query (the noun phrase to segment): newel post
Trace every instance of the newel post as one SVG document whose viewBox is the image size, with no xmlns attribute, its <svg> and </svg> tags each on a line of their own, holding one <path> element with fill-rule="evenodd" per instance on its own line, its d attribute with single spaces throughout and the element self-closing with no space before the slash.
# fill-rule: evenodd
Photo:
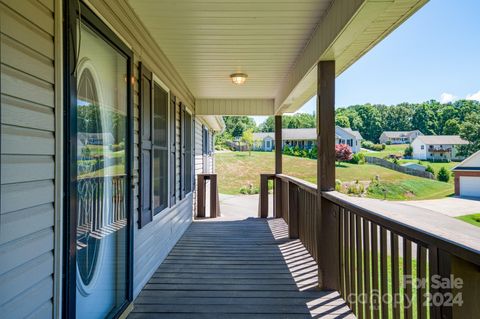
<svg viewBox="0 0 480 319">
<path fill-rule="evenodd" d="M 335 61 L 321 61 L 318 63 L 317 84 L 317 146 L 318 150 L 317 167 L 317 201 L 316 224 L 316 234 L 318 251 L 319 269 L 318 277 L 320 288 L 328 290 L 339 290 L 339 228 L 338 213 L 334 204 L 322 198 L 322 191 L 329 191 L 334 190 L 335 184 Z"/>
<path fill-rule="evenodd" d="M 275 118 L 275 174 L 282 174 L 282 148 L 283 144 L 282 139 L 282 115 L 276 115 Z M 273 208 L 275 218 L 282 218 L 282 181 L 276 177 L 274 180 L 274 210 Z"/>
</svg>

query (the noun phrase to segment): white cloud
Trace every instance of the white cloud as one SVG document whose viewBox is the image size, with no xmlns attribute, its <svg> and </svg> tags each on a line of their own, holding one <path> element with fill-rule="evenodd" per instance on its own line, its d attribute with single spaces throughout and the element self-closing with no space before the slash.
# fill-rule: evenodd
<svg viewBox="0 0 480 319">
<path fill-rule="evenodd" d="M 452 94 L 448 93 L 442 93 L 440 97 L 440 102 L 443 103 L 447 103 L 455 101 L 458 98 Z"/>
<path fill-rule="evenodd" d="M 466 97 L 467 100 L 475 100 L 480 101 L 480 90 L 477 92 L 472 94 L 468 94 Z"/>
</svg>

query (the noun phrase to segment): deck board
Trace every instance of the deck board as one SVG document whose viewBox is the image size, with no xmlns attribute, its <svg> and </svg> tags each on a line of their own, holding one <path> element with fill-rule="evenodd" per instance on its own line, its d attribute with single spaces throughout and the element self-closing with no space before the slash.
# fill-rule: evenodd
<svg viewBox="0 0 480 319">
<path fill-rule="evenodd" d="M 153 318 L 230 318 L 234 319 L 247 318 L 353 318 L 352 314 L 337 292 L 320 291 L 317 287 L 317 266 L 302 244 L 297 240 L 287 239 L 288 228 L 283 219 L 265 219 L 249 218 L 241 220 L 224 220 L 220 219 L 197 221 L 192 224 L 161 266 L 157 270 L 135 301 L 133 312 L 127 317 L 132 319 Z"/>
</svg>

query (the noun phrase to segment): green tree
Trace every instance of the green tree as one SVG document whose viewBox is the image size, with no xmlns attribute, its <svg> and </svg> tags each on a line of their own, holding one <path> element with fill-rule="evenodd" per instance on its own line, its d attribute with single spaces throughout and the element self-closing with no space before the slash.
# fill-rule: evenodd
<svg viewBox="0 0 480 319">
<path fill-rule="evenodd" d="M 378 141 L 379 138 L 383 130 L 381 113 L 380 113 L 379 109 L 374 106 L 369 104 L 365 104 L 355 109 L 357 113 L 361 119 L 363 126 L 359 131 L 366 140 L 374 141 Z"/>
<path fill-rule="evenodd" d="M 419 130 L 423 133 L 427 135 L 432 135 L 436 134 L 435 129 L 436 125 L 436 121 L 435 114 L 433 110 L 434 109 L 432 103 L 426 102 L 416 106 L 414 112 L 412 119 L 412 127 Z"/>
<path fill-rule="evenodd" d="M 450 178 L 450 174 L 446 168 L 445 167 L 441 167 L 437 175 L 437 179 L 440 181 L 444 182 L 448 182 Z"/>
<path fill-rule="evenodd" d="M 431 165 L 427 165 L 427 167 L 425 171 L 428 172 L 429 172 L 434 175 L 435 175 L 435 171 Z"/>
<path fill-rule="evenodd" d="M 480 113 L 473 113 L 468 115 L 463 123 L 460 128 L 460 136 L 464 139 L 470 143 L 467 145 L 462 145 L 459 150 L 459 154 L 465 156 L 469 156 L 479 150 L 480 150 Z"/>
<path fill-rule="evenodd" d="M 443 134 L 446 135 L 458 135 L 460 132 L 460 124 L 457 118 L 450 118 L 444 123 L 443 128 Z"/>
<path fill-rule="evenodd" d="M 405 148 L 404 152 L 404 156 L 407 157 L 412 157 L 413 153 L 413 147 L 410 145 L 409 145 Z"/>
<path fill-rule="evenodd" d="M 254 141 L 253 133 L 253 129 L 248 129 L 243 132 L 241 140 L 248 146 L 249 154 L 251 157 L 251 152 Z"/>
<path fill-rule="evenodd" d="M 340 115 L 337 115 L 335 121 L 337 126 L 339 126 L 345 128 L 349 128 L 350 126 L 350 121 L 348 117 L 348 116 L 342 114 L 338 114 Z"/>
</svg>

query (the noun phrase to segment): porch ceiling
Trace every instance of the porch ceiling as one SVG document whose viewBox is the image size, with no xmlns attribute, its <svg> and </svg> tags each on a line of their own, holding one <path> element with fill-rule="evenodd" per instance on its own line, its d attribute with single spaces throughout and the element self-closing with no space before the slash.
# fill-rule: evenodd
<svg viewBox="0 0 480 319">
<path fill-rule="evenodd" d="M 148 0 L 129 0 L 130 4 L 165 53 L 180 73 L 196 98 L 274 98 L 278 88 L 279 80 L 283 79 L 305 46 L 318 22 L 330 4 L 331 0 L 247 0 L 243 1 L 231 0 L 191 0 L 187 1 L 169 0 L 156 1 Z M 237 87 L 230 82 L 229 75 L 238 71 L 247 73 L 249 77 L 245 85 Z"/>
<path fill-rule="evenodd" d="M 316 86 L 315 64 L 321 59 L 336 59 L 337 76 L 339 74 L 424 4 L 426 0 L 240 0 L 127 0 L 154 39 L 174 65 L 197 100 L 208 99 L 236 100 L 240 99 L 257 100 L 258 105 L 270 105 L 258 113 L 269 114 L 295 111 L 303 102 L 314 94 Z M 249 74 L 246 84 L 238 86 L 231 83 L 229 75 L 235 72 L 243 72 Z M 225 114 L 237 114 L 232 106 L 232 110 L 222 109 Z M 221 108 L 208 108 L 207 113 L 211 110 Z"/>
</svg>

